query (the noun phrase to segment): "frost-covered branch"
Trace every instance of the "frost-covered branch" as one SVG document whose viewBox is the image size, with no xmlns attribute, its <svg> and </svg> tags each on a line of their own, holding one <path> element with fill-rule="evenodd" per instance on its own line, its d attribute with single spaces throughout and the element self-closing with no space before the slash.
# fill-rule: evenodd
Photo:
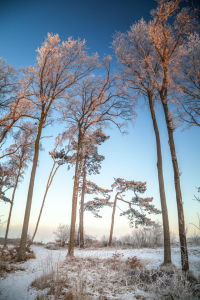
<svg viewBox="0 0 200 300">
<path fill-rule="evenodd" d="M 100 214 L 99 216 L 100 209 L 106 206 L 108 206 L 112 207 L 113 203 L 108 201 L 110 200 L 110 195 L 109 194 L 106 198 L 101 198 L 95 197 L 93 200 L 89 201 L 84 204 L 84 210 L 89 211 L 93 214 L 94 214 L 94 217 L 101 218 L 103 217 Z"/>
</svg>

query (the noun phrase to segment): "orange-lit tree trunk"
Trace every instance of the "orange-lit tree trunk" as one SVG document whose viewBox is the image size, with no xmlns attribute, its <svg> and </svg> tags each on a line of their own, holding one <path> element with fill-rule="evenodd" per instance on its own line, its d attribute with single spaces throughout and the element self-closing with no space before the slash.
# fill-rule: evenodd
<svg viewBox="0 0 200 300">
<path fill-rule="evenodd" d="M 31 239 L 28 245 L 30 247 L 33 242 L 34 239 L 37 232 L 37 231 L 39 224 L 41 216 L 43 209 L 47 194 L 52 182 L 55 175 L 58 169 L 62 163 L 67 153 L 63 156 L 63 157 L 58 165 L 54 171 L 55 164 L 56 166 L 56 162 L 53 155 L 54 163 L 48 179 L 45 192 L 43 199 L 42 205 L 40 211 L 36 225 L 35 230 Z"/>
<path fill-rule="evenodd" d="M 43 123 L 44 123 L 44 113 L 42 110 L 41 117 L 38 129 L 37 137 L 35 143 L 35 150 L 31 175 L 29 186 L 28 195 L 27 200 L 25 213 L 23 226 L 21 238 L 20 242 L 20 246 L 18 254 L 18 261 L 22 261 L 26 260 L 26 252 L 25 254 L 26 246 L 27 236 L 30 213 L 32 201 L 33 191 L 35 177 L 38 160 L 39 154 L 39 144 L 41 136 Z"/>
<path fill-rule="evenodd" d="M 180 178 L 173 134 L 174 129 L 173 126 L 173 121 L 168 109 L 168 97 L 170 89 L 170 82 L 173 77 L 179 76 L 179 68 L 176 67 L 176 61 L 184 54 L 181 49 L 181 48 L 187 41 L 190 34 L 196 30 L 196 22 L 189 10 L 184 9 L 179 10 L 179 5 L 182 0 L 173 0 L 169 1 L 163 0 L 165 1 L 159 1 L 154 20 L 153 30 L 151 32 L 152 39 L 155 48 L 161 60 L 162 73 L 161 82 L 159 82 L 157 86 L 164 112 L 168 134 L 170 151 L 174 174 L 174 178 L 178 216 L 179 232 L 181 255 L 182 271 L 188 271 L 189 267 L 187 247 L 184 217 L 182 198 L 180 183 Z M 172 15 L 173 17 L 173 23 L 172 20 Z"/>
<path fill-rule="evenodd" d="M 113 205 L 113 209 L 111 223 L 110 235 L 109 240 L 109 246 L 113 245 L 112 244 L 113 233 L 114 223 L 114 219 L 116 207 L 118 192 L 115 197 L 114 203 Z"/>
<path fill-rule="evenodd" d="M 42 205 L 40 211 L 36 225 L 33 235 L 28 245 L 29 248 L 33 242 L 34 239 L 37 232 L 37 231 L 39 224 L 40 220 L 44 205 L 47 194 L 52 181 L 53 180 L 49 180 L 51 179 L 51 174 L 52 176 L 53 169 L 55 165 L 55 162 L 54 164 L 48 180 L 45 193 L 43 199 Z"/>
<path fill-rule="evenodd" d="M 70 237 L 68 251 L 68 256 L 73 256 L 74 254 L 74 245 L 76 221 L 77 205 L 78 192 L 79 184 L 79 180 L 81 169 L 82 158 L 81 157 L 81 147 L 82 139 L 80 131 L 79 132 L 78 143 L 77 156 L 76 160 L 75 177 L 73 190 L 72 203 L 71 223 L 70 232 Z"/>
<path fill-rule="evenodd" d="M 164 241 L 164 265 L 171 263 L 171 253 L 170 234 L 168 217 L 168 213 L 165 194 L 164 181 L 163 177 L 162 160 L 161 146 L 160 139 L 159 131 L 158 129 L 157 122 L 153 105 L 153 101 L 151 95 L 149 95 L 149 105 L 153 124 L 155 136 L 156 137 L 157 157 L 157 163 L 158 175 L 159 185 L 160 197 L 162 212 L 163 225 Z"/>
<path fill-rule="evenodd" d="M 188 271 L 189 269 L 188 253 L 187 249 L 187 245 L 185 227 L 184 215 L 182 197 L 180 183 L 180 177 L 177 158 L 176 153 L 173 135 L 173 131 L 170 117 L 167 103 L 161 94 L 162 107 L 163 106 L 165 117 L 168 133 L 169 140 L 169 144 L 174 173 L 174 179 L 176 195 L 177 208 L 178 212 L 179 235 L 181 252 L 181 256 L 182 270 L 184 271 Z"/>
<path fill-rule="evenodd" d="M 38 218 L 35 228 L 35 230 L 31 239 L 28 245 L 29 248 L 31 246 L 33 242 L 38 229 L 39 224 L 43 209 L 47 194 L 50 187 L 52 183 L 54 177 L 58 169 L 61 165 L 64 159 L 68 152 L 65 154 L 59 163 L 56 169 L 54 170 L 56 163 L 54 156 L 54 152 L 53 153 L 53 158 L 54 162 L 53 166 L 49 175 L 49 178 L 47 182 L 45 193 L 43 199 L 42 204 Z M 54 151 L 57 149 L 55 147 Z"/>
<path fill-rule="evenodd" d="M 80 230 L 80 248 L 84 248 L 84 226 L 83 222 L 84 210 L 84 199 L 85 193 L 86 177 L 86 168 L 85 163 L 86 165 L 86 159 L 84 160 L 83 171 L 83 179 L 82 192 L 81 197 L 80 214 L 80 228 L 79 226 Z"/>
<path fill-rule="evenodd" d="M 123 189 L 116 194 L 113 206 L 113 209 L 111 223 L 111 227 L 110 231 L 109 246 L 113 245 L 112 244 L 113 233 L 114 223 L 114 219 L 116 207 L 117 199 L 120 193 L 121 195 L 126 189 L 126 185 Z"/>
</svg>

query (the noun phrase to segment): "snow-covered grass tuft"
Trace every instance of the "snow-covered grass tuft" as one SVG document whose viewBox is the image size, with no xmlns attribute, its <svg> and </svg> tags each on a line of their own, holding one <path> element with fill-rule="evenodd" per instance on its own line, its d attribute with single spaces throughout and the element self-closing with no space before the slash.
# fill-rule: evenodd
<svg viewBox="0 0 200 300">
<path fill-rule="evenodd" d="M 173 275 L 166 274 L 168 273 L 163 273 L 162 276 L 158 277 L 154 284 L 152 284 L 151 288 L 153 293 L 155 294 L 155 300 L 162 299 L 173 299 L 177 299 L 192 300 L 199 299 L 200 294 L 194 283 L 190 282 L 190 281 L 187 275 L 180 271 L 176 271 Z"/>
<path fill-rule="evenodd" d="M 47 258 L 41 262 L 40 267 L 42 271 L 42 275 L 36 277 L 34 281 L 32 282 L 30 286 L 38 290 L 39 290 L 43 291 L 38 294 L 39 299 L 49 299 L 45 297 L 49 295 L 54 295 L 56 299 L 58 298 L 64 288 L 67 287 L 67 277 L 65 276 L 61 276 L 61 274 L 59 274 L 59 270 L 60 264 L 59 258 L 55 261 L 54 261 L 51 253 L 48 253 Z"/>
<path fill-rule="evenodd" d="M 147 292 L 148 291 L 151 295 L 151 299 L 157 300 L 160 299 L 173 299 L 192 300 L 199 299 L 200 294 L 197 288 L 198 284 L 197 279 L 195 279 L 195 276 L 191 276 L 191 274 L 183 273 L 182 271 L 175 268 L 169 269 L 165 269 L 160 268 L 154 269 L 149 270 L 145 269 L 132 271 L 128 274 L 129 282 L 130 285 L 137 285 L 138 288 Z"/>
</svg>

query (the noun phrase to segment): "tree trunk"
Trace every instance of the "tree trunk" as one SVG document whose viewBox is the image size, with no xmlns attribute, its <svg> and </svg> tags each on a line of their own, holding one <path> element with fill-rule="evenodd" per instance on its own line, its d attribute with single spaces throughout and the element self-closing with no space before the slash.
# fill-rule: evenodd
<svg viewBox="0 0 200 300">
<path fill-rule="evenodd" d="M 165 192 L 163 175 L 162 162 L 162 158 L 161 147 L 159 131 L 158 129 L 157 122 L 153 105 L 152 97 L 149 94 L 149 103 L 151 115 L 153 123 L 154 131 L 156 139 L 157 155 L 157 163 L 158 175 L 159 185 L 160 197 L 162 212 L 163 227 L 164 239 L 164 265 L 172 263 L 171 260 L 171 253 L 170 234 L 168 216 L 168 212 L 167 208 Z"/>
<path fill-rule="evenodd" d="M 165 100 L 161 95 L 161 99 L 164 111 L 167 128 L 168 131 L 169 143 L 170 150 L 174 173 L 174 178 L 176 194 L 177 208 L 178 212 L 179 234 L 181 252 L 181 256 L 182 270 L 184 271 L 188 271 L 189 269 L 189 263 L 188 258 L 187 245 L 185 229 L 184 215 L 181 190 L 180 185 L 178 163 L 175 148 L 174 140 L 173 135 L 173 130 L 171 126 L 171 121 L 169 113 L 168 108 L 167 102 Z"/>
<path fill-rule="evenodd" d="M 12 209 L 13 207 L 15 194 L 18 183 L 19 178 L 21 169 L 21 165 L 20 165 L 16 180 L 12 196 L 11 204 L 9 214 L 7 225 L 5 237 L 4 242 L 4 248 L 6 247 L 7 243 L 8 232 L 9 230 L 10 222 L 12 211 Z"/>
<path fill-rule="evenodd" d="M 79 183 L 79 179 L 81 168 L 81 157 L 80 153 L 81 145 L 81 138 L 79 133 L 79 137 L 77 155 L 76 163 L 75 176 L 74 183 L 72 201 L 72 209 L 71 218 L 70 237 L 68 251 L 68 256 L 73 256 L 74 254 L 74 247 L 75 231 L 76 219 L 77 203 L 78 193 Z"/>
<path fill-rule="evenodd" d="M 114 219 L 116 206 L 118 193 L 117 193 L 115 197 L 114 203 L 113 205 L 113 209 L 111 223 L 110 235 L 109 242 L 109 246 L 113 245 L 112 244 L 113 231 L 114 225 Z"/>
<path fill-rule="evenodd" d="M 38 132 L 35 144 L 35 150 L 31 175 L 29 186 L 28 195 L 27 200 L 25 213 L 23 226 L 18 255 L 18 261 L 22 261 L 26 260 L 26 253 L 25 255 L 27 237 L 29 221 L 31 207 L 32 201 L 33 191 L 35 176 L 37 165 L 39 153 L 39 144 L 41 136 L 44 118 L 41 117 L 38 129 Z"/>
<path fill-rule="evenodd" d="M 38 218 L 35 230 L 31 239 L 31 240 L 28 245 L 30 247 L 33 242 L 34 239 L 37 232 L 38 227 L 40 220 L 41 216 L 45 201 L 48 191 L 49 188 L 51 184 L 51 174 L 53 173 L 51 172 L 47 183 L 46 190 L 44 195 L 42 204 Z M 53 172 L 53 169 L 55 165 L 54 163 L 52 170 Z"/>
<path fill-rule="evenodd" d="M 83 180 L 82 191 L 81 198 L 80 215 L 80 228 L 79 226 L 80 230 L 80 248 L 84 248 L 84 232 L 83 223 L 84 207 L 84 199 L 85 193 L 86 177 L 86 169 L 85 167 L 86 163 L 86 159 L 84 160 L 83 173 Z"/>
<path fill-rule="evenodd" d="M 76 242 L 78 247 L 80 243 L 80 221 L 79 219 L 79 223 L 77 235 L 77 241 Z"/>
<path fill-rule="evenodd" d="M 47 194 L 52 182 L 55 175 L 63 160 L 66 155 L 67 154 L 65 154 L 55 170 L 54 172 L 54 168 L 56 164 L 55 160 L 54 159 L 54 163 L 48 179 L 45 192 L 43 199 L 42 205 L 40 211 L 38 218 L 38 219 L 35 230 L 30 242 L 29 242 L 28 246 L 30 247 L 33 242 L 34 239 L 37 232 L 38 227 L 40 220 L 44 205 Z"/>
</svg>

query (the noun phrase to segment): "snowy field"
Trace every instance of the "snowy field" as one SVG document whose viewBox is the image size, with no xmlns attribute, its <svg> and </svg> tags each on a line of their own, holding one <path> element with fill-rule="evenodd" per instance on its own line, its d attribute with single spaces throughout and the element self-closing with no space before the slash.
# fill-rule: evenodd
<svg viewBox="0 0 200 300">
<path fill-rule="evenodd" d="M 1 300 L 58 299 L 50 296 L 49 298 L 37 298 L 38 292 L 40 295 L 44 294 L 45 290 L 41 291 L 30 285 L 34 280 L 40 278 L 41 275 L 52 273 L 52 269 L 57 274 L 65 275 L 66 276 L 64 280 L 70 283 L 70 279 L 78 282 L 78 277 L 83 281 L 83 277 L 88 288 L 93 280 L 90 291 L 86 291 L 93 296 L 84 298 L 81 299 L 124 299 L 128 300 L 133 299 L 154 299 L 147 293 L 138 291 L 135 287 L 133 288 L 126 283 L 124 284 L 120 283 L 120 273 L 118 264 L 114 265 L 114 269 L 106 269 L 106 264 L 103 266 L 102 262 L 108 262 L 112 258 L 114 253 L 116 253 L 120 261 L 125 262 L 129 256 L 129 258 L 135 256 L 140 259 L 144 268 L 149 270 L 158 268 L 163 261 L 163 248 L 159 248 L 151 249 L 147 248 L 137 249 L 111 249 L 103 248 L 95 250 L 91 249 L 85 249 L 83 250 L 75 249 L 75 260 L 66 259 L 67 249 L 62 248 L 59 250 L 50 250 L 46 249 L 42 246 L 31 246 L 36 256 L 36 259 L 31 259 L 23 263 L 17 263 L 16 266 L 24 268 L 24 271 L 19 271 L 7 273 L 4 278 L 0 276 L 0 298 Z M 189 247 L 189 256 L 190 268 L 197 277 L 200 277 L 200 247 L 194 247 Z M 181 268 L 180 253 L 180 249 L 177 247 L 172 248 L 172 262 L 176 267 Z M 105 287 L 99 287 L 95 289 L 95 280 L 99 279 Z M 105 286 L 112 277 L 116 277 L 116 281 L 110 286 Z M 101 297 L 99 296 L 102 294 L 101 289 L 103 289 L 107 296 Z M 97 277 L 98 272 L 102 274 L 102 279 Z M 59 299 L 76 299 L 64 297 Z M 81 282 L 82 286 L 81 289 L 85 288 L 83 282 Z M 88 269 L 88 263 L 90 263 L 90 269 Z M 82 298 L 77 296 L 77 300 Z M 78 289 L 79 282 L 76 287 Z M 108 276 L 107 280 L 104 278 Z M 96 292 L 97 297 L 94 296 Z M 94 267 L 92 268 L 92 262 Z"/>
</svg>

